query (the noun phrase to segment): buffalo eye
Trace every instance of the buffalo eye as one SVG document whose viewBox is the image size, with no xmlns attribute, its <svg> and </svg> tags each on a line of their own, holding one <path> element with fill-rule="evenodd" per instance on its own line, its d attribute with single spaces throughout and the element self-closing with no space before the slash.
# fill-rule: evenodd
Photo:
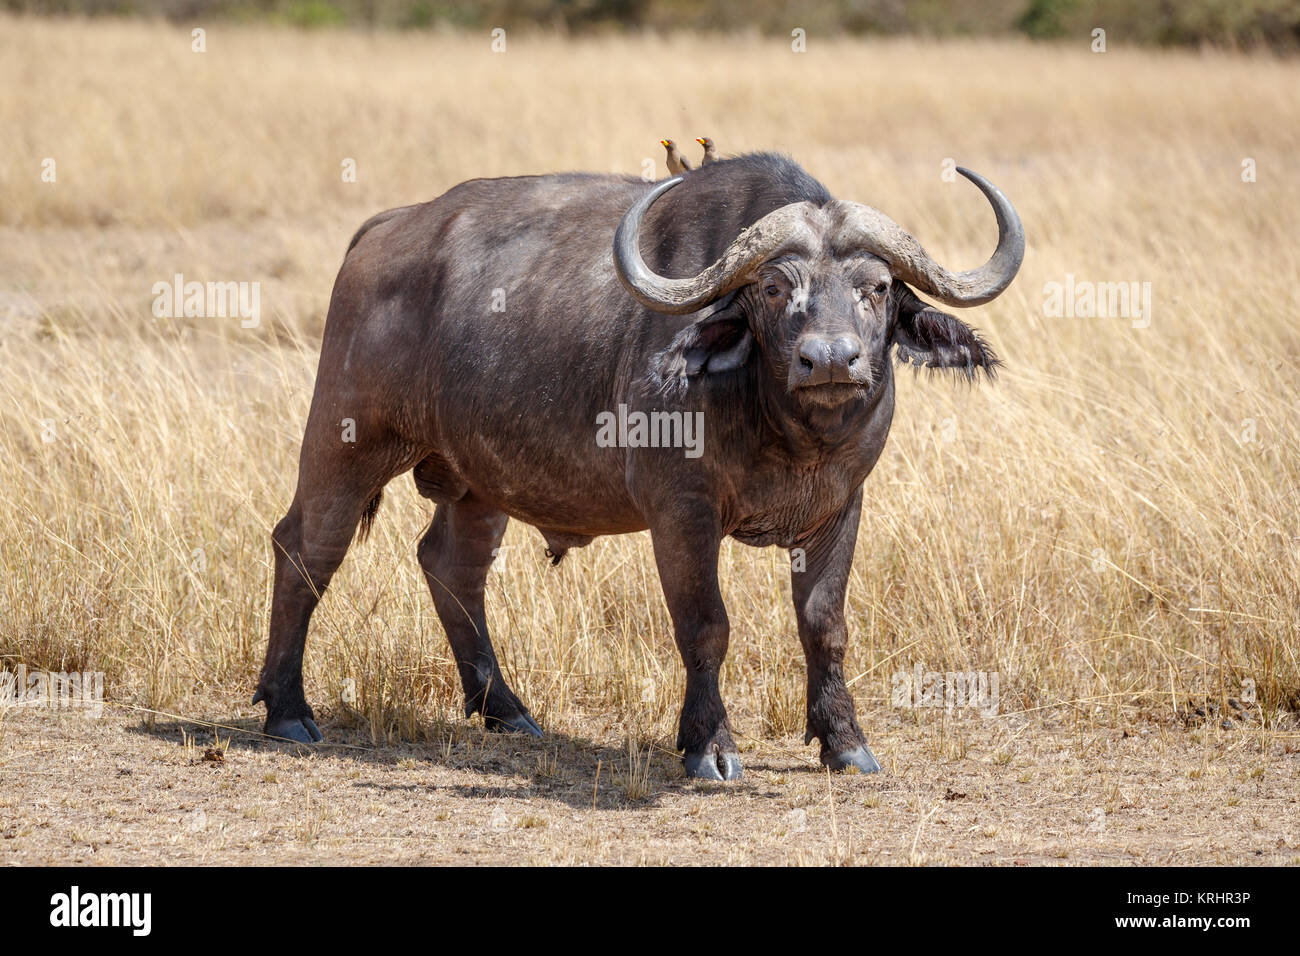
<svg viewBox="0 0 1300 956">
<path fill-rule="evenodd" d="M 884 294 L 888 288 L 888 280 L 881 280 L 869 289 L 868 294 L 872 296 L 879 296 Z"/>
<path fill-rule="evenodd" d="M 777 298 L 781 293 L 780 287 L 775 284 L 769 283 L 764 287 L 764 291 L 767 296 L 771 298 Z"/>
</svg>

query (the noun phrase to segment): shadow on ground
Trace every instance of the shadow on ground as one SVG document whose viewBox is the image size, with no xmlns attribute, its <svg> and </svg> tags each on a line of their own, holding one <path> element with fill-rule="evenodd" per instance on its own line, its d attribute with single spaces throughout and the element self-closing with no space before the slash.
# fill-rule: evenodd
<svg viewBox="0 0 1300 956">
<path fill-rule="evenodd" d="M 741 792 L 758 797 L 780 797 L 783 792 L 767 782 L 770 774 L 825 772 L 810 766 L 774 766 L 757 754 L 744 755 L 746 778 L 727 784 L 687 781 L 679 754 L 661 740 L 636 740 L 633 748 L 602 744 L 582 736 L 550 731 L 541 740 L 520 735 L 489 732 L 480 723 L 434 724 L 426 741 L 374 745 L 364 727 L 323 721 L 324 742 L 308 746 L 263 736 L 260 719 L 231 717 L 214 721 L 180 719 L 128 725 L 127 732 L 195 749 L 197 762 L 209 750 L 277 753 L 307 760 L 329 759 L 377 768 L 423 764 L 482 777 L 482 782 L 397 783 L 378 779 L 358 779 L 351 786 L 379 792 L 417 792 L 453 794 L 468 800 L 498 800 L 506 796 L 558 801 L 574 809 L 639 810 L 656 807 L 664 796 L 687 793 L 708 794 Z"/>
</svg>

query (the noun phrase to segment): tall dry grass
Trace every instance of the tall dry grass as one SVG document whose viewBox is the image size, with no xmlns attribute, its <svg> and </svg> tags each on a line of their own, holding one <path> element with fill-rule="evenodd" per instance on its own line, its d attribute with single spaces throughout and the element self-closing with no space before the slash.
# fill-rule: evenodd
<svg viewBox="0 0 1300 956">
<path fill-rule="evenodd" d="M 1030 235 L 1025 267 L 1008 294 L 965 317 L 984 329 L 1008 365 L 998 384 L 968 390 L 903 374 L 892 440 L 870 479 L 849 600 L 852 686 L 871 721 L 899 668 L 999 671 L 1005 711 L 1073 710 L 1104 720 L 1133 705 L 1156 711 L 1254 682 L 1269 720 L 1295 705 L 1300 682 L 1297 252 L 1300 64 L 1234 56 L 1034 46 L 1010 42 L 832 42 L 813 37 L 802 56 L 781 42 L 630 38 L 580 42 L 520 37 L 495 56 L 485 36 L 368 36 L 211 27 L 205 54 L 191 53 L 189 32 L 153 25 L 0 20 L 0 547 L 0 654 L 33 667 L 105 669 L 111 699 L 159 710 L 216 713 L 244 706 L 266 645 L 271 527 L 289 504 L 329 286 L 352 229 L 376 209 L 430 198 L 466 177 L 582 168 L 638 173 L 661 137 L 713 136 L 723 151 L 785 149 L 840 195 L 879 205 L 955 268 L 980 262 L 992 244 L 992 219 L 975 190 L 940 178 L 947 156 L 989 175 L 1017 203 Z M 489 583 L 489 621 L 511 682 L 547 726 L 628 735 L 671 735 L 683 683 L 646 536 L 603 539 L 550 569 L 537 533 L 513 523 Z M 414 736 L 459 712 L 457 678 L 413 553 L 431 510 L 404 477 L 394 483 L 370 542 L 354 548 L 313 621 L 307 664 L 308 698 L 334 718 L 367 721 L 375 737 Z M 743 735 L 781 735 L 802 730 L 802 658 L 794 634 L 785 553 L 726 545 L 721 570 L 734 632 L 723 692 Z M 151 285 L 179 271 L 188 278 L 262 282 L 263 321 L 152 318 Z M 1042 287 L 1065 278 L 1152 283 L 1154 320 L 1049 318 Z M 355 158 L 360 181 L 342 183 L 339 163 Z M 43 158 L 56 159 L 57 182 L 40 182 Z M 1243 158 L 1256 160 L 1258 182 L 1241 182 Z"/>
</svg>

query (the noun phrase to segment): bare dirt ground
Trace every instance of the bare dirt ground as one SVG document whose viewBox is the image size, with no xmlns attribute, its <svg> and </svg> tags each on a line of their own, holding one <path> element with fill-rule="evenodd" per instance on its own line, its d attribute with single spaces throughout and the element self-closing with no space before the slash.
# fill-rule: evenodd
<svg viewBox="0 0 1300 956">
<path fill-rule="evenodd" d="M 313 750 L 261 741 L 254 734 L 159 720 L 153 728 L 109 708 L 101 720 L 11 710 L 0 726 L 0 862 L 8 864 L 896 864 L 945 865 L 1300 864 L 1300 748 L 1296 737 L 1242 725 L 1232 730 L 1146 715 L 1114 728 L 1012 715 L 994 719 L 877 710 L 863 715 L 884 774 L 829 776 L 799 739 L 763 740 L 742 736 L 745 778 L 728 786 L 687 783 L 667 740 L 633 748 L 603 745 L 609 730 L 591 721 L 588 734 L 553 734 L 541 742 L 491 735 L 466 720 L 434 732 L 430 743 L 375 747 L 357 730 L 325 724 L 331 744 Z M 253 730 L 253 720 L 234 719 L 230 725 Z"/>
</svg>

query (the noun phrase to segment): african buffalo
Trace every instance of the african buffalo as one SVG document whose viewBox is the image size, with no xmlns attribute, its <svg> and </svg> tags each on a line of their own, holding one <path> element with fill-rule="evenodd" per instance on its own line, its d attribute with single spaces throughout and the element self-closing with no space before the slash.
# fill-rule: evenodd
<svg viewBox="0 0 1300 956">
<path fill-rule="evenodd" d="M 690 776 L 733 780 L 742 771 L 717 682 L 730 635 L 716 570 L 720 543 L 727 534 L 750 545 L 803 549 L 792 575 L 793 598 L 807 665 L 807 743 L 818 737 L 824 765 L 877 771 L 844 680 L 845 593 L 859 522 L 863 483 L 884 447 L 894 408 L 893 348 L 902 362 L 991 376 L 999 362 L 975 330 L 920 300 L 911 287 L 953 307 L 984 304 L 1007 288 L 1023 260 L 1024 234 L 1015 209 L 995 186 L 963 169 L 995 209 L 998 247 L 986 264 L 969 272 L 949 273 L 892 220 L 870 207 L 837 199 L 787 157 L 755 154 L 709 164 L 685 176 L 652 183 L 629 177 L 577 173 L 468 181 L 432 201 L 379 214 L 355 235 L 334 285 L 292 506 L 272 532 L 276 563 L 268 652 L 254 701 L 266 701 L 266 733 L 305 742 L 321 739 L 303 690 L 301 667 L 309 618 L 358 529 L 367 532 L 386 482 L 411 469 L 418 492 L 438 505 L 417 553 L 460 671 L 467 715 L 479 712 L 489 728 L 541 735 L 539 727 L 503 679 L 486 626 L 484 581 L 510 516 L 539 528 L 554 559 L 600 535 L 648 530 L 687 679 L 677 741 Z M 693 454 L 607 427 L 638 412 L 662 424 L 701 421 L 705 431 Z"/>
</svg>

